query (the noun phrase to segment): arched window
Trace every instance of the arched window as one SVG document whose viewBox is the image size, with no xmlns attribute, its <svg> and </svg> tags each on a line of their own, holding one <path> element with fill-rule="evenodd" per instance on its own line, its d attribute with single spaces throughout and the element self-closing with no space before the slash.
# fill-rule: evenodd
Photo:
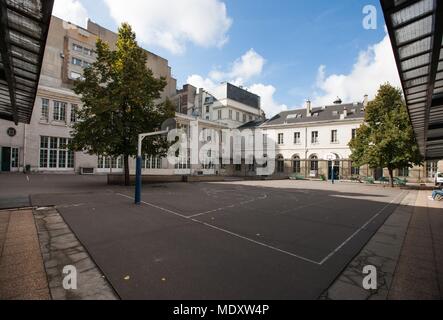
<svg viewBox="0 0 443 320">
<path fill-rule="evenodd" d="M 316 155 L 312 155 L 310 158 L 310 167 L 311 171 L 318 171 L 319 167 L 318 156 Z"/>
<path fill-rule="evenodd" d="M 277 172 L 280 173 L 284 173 L 284 166 L 285 168 L 284 157 L 281 155 L 280 154 L 277 158 Z"/>
<path fill-rule="evenodd" d="M 300 157 L 298 155 L 294 155 L 292 159 L 293 165 L 293 173 L 301 173 L 301 164 Z"/>
</svg>

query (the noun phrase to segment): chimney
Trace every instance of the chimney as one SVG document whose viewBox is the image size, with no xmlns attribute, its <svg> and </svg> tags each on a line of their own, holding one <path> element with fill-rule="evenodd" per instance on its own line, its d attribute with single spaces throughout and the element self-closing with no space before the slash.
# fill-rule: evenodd
<svg viewBox="0 0 443 320">
<path fill-rule="evenodd" d="M 312 108 L 311 101 L 309 100 L 307 100 L 306 103 L 307 117 L 311 117 L 312 115 Z"/>
<path fill-rule="evenodd" d="M 348 111 L 346 107 L 345 106 L 343 113 L 341 117 L 341 121 L 342 120 L 346 119 L 348 115 Z"/>
<path fill-rule="evenodd" d="M 363 106 L 365 109 L 368 105 L 369 101 L 369 96 L 367 95 L 364 96 Z"/>
</svg>

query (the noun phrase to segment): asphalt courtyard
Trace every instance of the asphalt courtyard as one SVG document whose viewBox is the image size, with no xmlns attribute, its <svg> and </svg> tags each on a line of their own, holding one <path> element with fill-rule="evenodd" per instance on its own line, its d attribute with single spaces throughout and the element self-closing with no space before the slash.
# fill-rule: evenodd
<svg viewBox="0 0 443 320">
<path fill-rule="evenodd" d="M 143 186 L 142 206 L 133 205 L 133 188 L 107 186 L 103 177 L 0 175 L 0 186 L 3 197 L 29 196 L 32 206 L 55 206 L 122 299 L 227 299 L 316 299 L 328 288 L 346 266 L 360 251 L 408 193 L 408 191 L 355 184 L 338 183 L 334 185 L 320 182 L 276 181 L 177 184 L 160 184 Z"/>
</svg>

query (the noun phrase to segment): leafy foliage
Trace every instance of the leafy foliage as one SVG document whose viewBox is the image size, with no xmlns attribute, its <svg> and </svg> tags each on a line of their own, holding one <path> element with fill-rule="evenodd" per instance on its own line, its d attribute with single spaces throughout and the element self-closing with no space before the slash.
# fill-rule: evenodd
<svg viewBox="0 0 443 320">
<path fill-rule="evenodd" d="M 401 90 L 393 87 L 387 83 L 381 86 L 375 99 L 369 103 L 366 109 L 365 123 L 357 131 L 357 136 L 349 143 L 352 153 L 351 159 L 359 166 L 368 164 L 372 168 L 386 168 L 389 170 L 392 186 L 394 181 L 393 176 L 393 170 L 422 164 L 422 160 L 411 123 L 408 115 L 406 106 L 403 100 Z"/>
<path fill-rule="evenodd" d="M 93 154 L 99 154 L 117 157 L 123 155 L 125 160 L 125 171 L 128 181 L 129 177 L 128 158 L 137 154 L 138 134 L 156 131 L 165 120 L 175 116 L 175 108 L 169 100 L 162 104 L 155 104 L 161 97 L 161 93 L 166 85 L 166 80 L 162 78 L 156 79 L 151 70 L 147 68 L 147 53 L 136 43 L 136 36 L 129 24 L 122 24 L 119 31 L 115 50 L 111 50 L 108 44 L 99 39 L 96 44 L 96 62 L 84 70 L 84 79 L 76 82 L 74 88 L 75 93 L 81 96 L 83 106 L 78 114 L 80 120 L 73 126 L 73 133 L 72 148 L 78 151 L 83 151 Z M 168 145 L 163 137 L 158 137 L 146 140 L 143 152 L 148 155 L 161 155 L 165 153 Z"/>
</svg>

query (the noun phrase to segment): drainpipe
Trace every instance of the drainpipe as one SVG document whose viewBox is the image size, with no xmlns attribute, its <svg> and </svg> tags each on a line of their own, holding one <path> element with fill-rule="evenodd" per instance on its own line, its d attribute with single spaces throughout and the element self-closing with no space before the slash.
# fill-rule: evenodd
<svg viewBox="0 0 443 320">
<path fill-rule="evenodd" d="M 23 147 L 23 167 L 22 169 L 24 173 L 26 169 L 26 135 L 27 129 L 26 131 L 27 125 L 28 124 L 24 124 L 24 130 Z"/>
</svg>

